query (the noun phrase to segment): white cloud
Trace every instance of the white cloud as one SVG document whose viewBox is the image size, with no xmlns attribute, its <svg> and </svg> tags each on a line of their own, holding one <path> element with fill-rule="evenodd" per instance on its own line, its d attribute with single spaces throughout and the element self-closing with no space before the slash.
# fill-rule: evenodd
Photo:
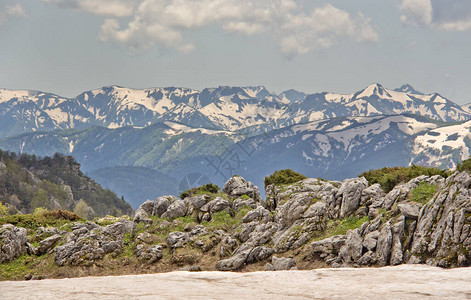
<svg viewBox="0 0 471 300">
<path fill-rule="evenodd" d="M 1 25 L 7 22 L 9 18 L 16 17 L 22 17 L 26 16 L 26 13 L 24 9 L 20 4 L 15 4 L 17 5 L 6 5 L 0 12 L 0 25 Z"/>
<path fill-rule="evenodd" d="M 195 31 L 208 26 L 218 26 L 224 31 L 231 34 L 252 35 L 268 35 L 278 43 L 282 52 L 287 55 L 303 54 L 316 49 L 327 48 L 332 46 L 342 39 L 348 39 L 354 42 L 376 41 L 379 37 L 370 24 L 370 20 L 361 14 L 354 16 L 329 4 L 316 8 L 308 13 L 294 0 L 259 0 L 255 1 L 243 0 L 128 0 L 107 0 L 103 1 L 87 0 L 42 0 L 62 7 L 78 9 L 95 14 L 113 16 L 102 24 L 98 39 L 104 42 L 114 42 L 128 47 L 134 51 L 142 51 L 155 45 L 184 52 L 190 51 L 196 47 L 191 37 Z M 132 18 L 120 18 L 127 15 Z M 111 10 L 111 3 L 115 8 Z"/>
<path fill-rule="evenodd" d="M 399 8 L 405 13 L 401 17 L 401 21 L 406 24 L 410 24 L 425 25 L 434 28 L 449 31 L 463 31 L 471 29 L 471 1 L 467 0 L 403 0 Z"/>
<path fill-rule="evenodd" d="M 401 20 L 403 23 L 416 24 L 422 24 L 429 25 L 432 20 L 432 5 L 430 0 L 403 0 L 399 8 L 405 13 L 401 16 Z"/>
<path fill-rule="evenodd" d="M 315 49 L 328 48 L 332 46 L 341 38 L 349 38 L 354 41 L 358 42 L 369 41 L 376 41 L 378 38 L 377 34 L 369 24 L 370 20 L 360 14 L 356 19 L 352 19 L 348 12 L 336 8 L 328 4 L 322 7 L 317 8 L 309 15 L 301 14 L 289 16 L 282 25 L 279 30 L 278 37 L 280 41 L 282 51 L 287 55 L 303 54 Z"/>
<path fill-rule="evenodd" d="M 73 9 L 81 10 L 90 13 L 106 16 L 120 17 L 131 16 L 134 8 L 137 2 L 133 0 L 43 0 L 44 2 L 54 4 L 62 8 Z"/>
</svg>

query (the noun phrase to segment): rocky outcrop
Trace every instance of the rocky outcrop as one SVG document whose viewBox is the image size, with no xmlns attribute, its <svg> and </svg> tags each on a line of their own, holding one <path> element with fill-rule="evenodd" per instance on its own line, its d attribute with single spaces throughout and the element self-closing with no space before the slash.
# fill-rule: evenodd
<svg viewBox="0 0 471 300">
<path fill-rule="evenodd" d="M 58 234 L 56 234 L 54 235 L 49 237 L 39 242 L 39 246 L 36 250 L 36 254 L 39 255 L 41 255 L 46 253 L 56 245 L 62 238 L 62 236 Z"/>
<path fill-rule="evenodd" d="M 83 224 L 79 223 L 75 224 L 72 231 L 66 235 L 64 245 L 58 246 L 54 249 L 54 262 L 59 265 L 78 265 L 83 263 L 88 264 L 104 257 L 104 255 L 111 253 L 118 255 L 121 251 L 123 247 L 123 239 L 125 234 L 130 232 L 134 226 L 132 222 L 125 220 L 121 220 L 113 224 L 102 227 L 90 222 Z"/>
<path fill-rule="evenodd" d="M 258 187 L 253 184 L 252 182 L 246 181 L 243 177 L 239 176 L 232 176 L 224 185 L 222 191 L 227 194 L 234 199 L 245 195 L 253 199 L 257 202 L 263 205 L 265 203 L 262 199 Z"/>
<path fill-rule="evenodd" d="M 136 249 L 136 253 L 139 259 L 147 261 L 149 263 L 154 263 L 161 259 L 163 256 L 163 246 L 159 245 L 148 246 L 140 244 L 142 245 L 137 245 Z"/>
<path fill-rule="evenodd" d="M 26 229 L 22 228 L 16 227 L 10 224 L 5 224 L 0 227 L 0 263 L 11 261 L 13 259 L 26 253 L 28 248 L 27 241 L 26 233 Z"/>
<path fill-rule="evenodd" d="M 272 263 L 270 265 L 270 263 L 266 265 L 266 271 L 270 271 L 291 270 L 296 269 L 296 261 L 292 258 L 279 258 L 273 255 L 272 259 Z"/>
<path fill-rule="evenodd" d="M 127 241 L 135 243 L 131 251 L 142 263 L 157 264 L 166 257 L 169 262 L 179 267 L 196 265 L 210 257 L 215 264 L 211 267 L 221 271 L 232 271 L 241 269 L 250 264 L 265 265 L 267 270 L 288 270 L 296 267 L 305 268 L 314 262 L 333 267 L 348 266 L 383 266 L 410 263 L 421 263 L 444 267 L 471 265 L 471 176 L 465 172 L 452 174 L 449 178 L 421 176 L 399 185 L 386 194 L 378 184 L 369 185 L 365 178 L 348 179 L 340 182 L 309 178 L 287 186 L 267 186 L 267 205 L 260 203 L 257 195 L 258 189 L 241 177 L 235 176 L 224 185 L 224 193 L 191 196 L 181 199 L 171 196 L 160 197 L 153 201 L 145 201 L 138 210 L 133 222 L 124 219 L 107 226 L 100 226 L 91 222 L 73 224 L 70 232 L 49 228 L 39 228 L 34 235 L 40 246 L 32 251 L 24 231 L 11 225 L 3 225 L 1 233 L 2 258 L 5 262 L 28 251 L 40 255 L 53 252 L 55 261 L 59 265 L 89 265 L 109 254 L 114 256 L 122 252 L 125 233 L 132 233 Z M 417 200 L 413 196 L 415 189 L 425 186 L 437 191 L 430 198 Z"/>
</svg>

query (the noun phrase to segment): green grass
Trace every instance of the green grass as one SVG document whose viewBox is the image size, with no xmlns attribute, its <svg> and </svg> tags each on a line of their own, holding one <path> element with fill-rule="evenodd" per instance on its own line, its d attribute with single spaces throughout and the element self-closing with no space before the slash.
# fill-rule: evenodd
<svg viewBox="0 0 471 300">
<path fill-rule="evenodd" d="M 265 187 L 272 184 L 279 185 L 287 185 L 295 183 L 299 181 L 307 178 L 307 177 L 290 169 L 282 169 L 284 170 L 279 170 L 275 171 L 271 176 L 265 177 L 264 181 Z"/>
<path fill-rule="evenodd" d="M 225 211 L 218 212 L 213 214 L 212 218 L 209 222 L 207 221 L 202 222 L 201 224 L 207 228 L 208 228 L 216 230 L 221 229 L 227 231 L 228 231 L 234 228 L 241 223 L 241 219 L 243 218 L 243 213 L 241 208 L 238 213 L 238 218 L 233 218 L 230 214 Z"/>
<path fill-rule="evenodd" d="M 422 175 L 430 176 L 439 175 L 446 178 L 448 175 L 447 171 L 442 170 L 437 168 L 432 168 L 420 166 L 413 165 L 409 167 L 386 167 L 379 169 L 367 171 L 359 175 L 359 177 L 365 177 L 371 186 L 371 184 L 379 183 L 383 189 L 386 193 L 392 190 L 398 184 L 407 182 L 412 179 Z"/>
<path fill-rule="evenodd" d="M 352 217 L 348 217 L 341 220 L 329 220 L 326 225 L 326 230 L 319 235 L 313 240 L 321 240 L 328 237 L 338 235 L 345 235 L 348 230 L 352 230 L 358 228 L 365 223 L 369 221 L 369 218 L 366 216 L 361 218 L 353 216 Z"/>
<path fill-rule="evenodd" d="M 216 185 L 211 183 L 207 184 L 206 184 L 199 187 L 195 187 L 185 191 L 180 194 L 180 198 L 182 199 L 196 195 L 207 194 L 215 194 L 220 192 L 220 188 Z"/>
<path fill-rule="evenodd" d="M 40 275 L 47 274 L 53 270 L 59 268 L 54 263 L 52 254 L 47 254 L 42 256 L 36 257 L 25 255 L 19 257 L 9 262 L 4 263 L 0 265 L 0 280 L 20 280 L 24 279 L 25 275 L 29 274 L 34 275 Z"/>
<path fill-rule="evenodd" d="M 468 159 L 463 161 L 457 165 L 457 170 L 461 172 L 464 171 L 468 172 L 469 174 L 471 171 L 471 158 Z"/>
<path fill-rule="evenodd" d="M 59 210 L 57 211 L 48 211 L 38 214 L 25 214 L 11 215 L 0 217 L 0 225 L 7 224 L 12 224 L 18 227 L 35 230 L 39 227 L 46 227 L 48 226 L 59 227 L 75 221 L 82 221 L 84 220 L 74 213 L 66 211 Z"/>
<path fill-rule="evenodd" d="M 413 189 L 410 193 L 410 200 L 416 202 L 424 204 L 428 202 L 436 192 L 437 190 L 437 186 L 435 185 L 429 184 L 425 182 L 421 182 L 417 188 Z"/>
</svg>

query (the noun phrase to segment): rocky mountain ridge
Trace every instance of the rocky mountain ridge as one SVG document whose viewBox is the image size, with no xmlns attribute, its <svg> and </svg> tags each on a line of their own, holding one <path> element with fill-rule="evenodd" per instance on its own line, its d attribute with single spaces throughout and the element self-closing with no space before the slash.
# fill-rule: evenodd
<svg viewBox="0 0 471 300">
<path fill-rule="evenodd" d="M 105 267 L 121 265 L 125 270 L 136 269 L 152 272 L 177 269 L 194 270 L 258 270 L 307 269 L 325 266 L 378 266 L 420 263 L 443 267 L 469 266 L 471 262 L 471 199 L 470 195 L 471 175 L 466 171 L 456 171 L 447 177 L 423 175 L 397 185 L 386 194 L 379 184 L 370 184 L 364 177 L 335 181 L 309 178 L 290 184 L 270 184 L 266 187 L 267 201 L 261 199 L 258 187 L 238 175 L 228 180 L 220 192 L 207 192 L 204 187 L 184 195 L 183 199 L 172 196 L 165 196 L 143 203 L 136 212 L 134 220 L 107 218 L 95 223 L 74 223 L 68 227 L 28 230 L 5 224 L 0 228 L 0 258 L 4 264 L 27 252 L 38 260 L 54 260 L 56 268 L 48 276 L 59 276 L 61 270 L 68 270 L 70 276 L 81 274 L 96 274 L 98 268 L 113 275 L 117 272 Z"/>
<path fill-rule="evenodd" d="M 221 86 L 217 88 L 208 88 L 201 91 L 173 87 L 167 88 L 133 89 L 116 86 L 111 86 L 82 93 L 74 98 L 67 98 L 52 94 L 38 91 L 0 89 L 0 137 L 12 136 L 27 132 L 72 129 L 80 129 L 96 126 L 115 128 L 129 126 L 144 127 L 157 122 L 170 121 L 181 123 L 192 127 L 216 129 L 233 131 L 255 126 L 265 129 L 275 129 L 295 124 L 330 118 L 402 114 L 406 113 L 417 114 L 445 122 L 454 122 L 470 120 L 471 115 L 467 110 L 436 93 L 428 95 L 417 92 L 409 84 L 394 90 L 387 90 L 379 84 L 372 84 L 366 88 L 351 94 L 320 93 L 307 94 L 293 90 L 286 91 L 278 95 L 271 93 L 264 87 L 235 87 Z"/>
</svg>

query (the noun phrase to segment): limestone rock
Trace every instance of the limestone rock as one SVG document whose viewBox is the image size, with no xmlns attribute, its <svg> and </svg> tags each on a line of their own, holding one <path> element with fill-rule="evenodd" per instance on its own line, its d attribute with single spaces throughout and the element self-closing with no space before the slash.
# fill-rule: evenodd
<svg viewBox="0 0 471 300">
<path fill-rule="evenodd" d="M 124 234 L 127 232 L 128 226 L 126 226 L 126 222 L 119 222 L 109 225 L 104 228 L 90 222 L 83 224 L 77 223 L 72 227 L 73 231 L 67 234 L 65 240 L 65 245 L 54 247 L 54 259 L 55 263 L 61 266 L 66 265 L 78 265 L 85 262 L 92 262 L 99 259 L 102 259 L 105 254 L 111 253 L 118 254 L 122 251 Z"/>
<path fill-rule="evenodd" d="M 359 229 L 355 229 L 348 231 L 346 236 L 345 243 L 342 247 L 339 252 L 339 258 L 341 258 L 343 262 L 348 264 L 353 262 L 357 262 L 361 258 L 363 249 L 361 234 Z"/>
<path fill-rule="evenodd" d="M 345 244 L 346 236 L 342 235 L 337 235 L 322 240 L 311 243 L 311 247 L 313 251 L 313 252 L 331 254 L 336 254 L 340 251 L 341 247 Z"/>
<path fill-rule="evenodd" d="M 171 248 L 183 247 L 185 244 L 189 242 L 190 238 L 188 233 L 182 232 L 180 232 L 176 231 L 178 232 L 173 232 L 169 234 L 166 240 L 168 244 L 170 247 Z"/>
<path fill-rule="evenodd" d="M 265 204 L 260 195 L 259 188 L 251 182 L 247 181 L 243 178 L 239 176 L 234 176 L 225 183 L 222 190 L 233 198 L 237 198 L 241 196 L 246 195 L 253 199 L 257 202 L 263 205 Z"/>
<path fill-rule="evenodd" d="M 62 236 L 58 234 L 57 234 L 40 241 L 39 246 L 36 251 L 37 255 L 41 255 L 47 253 L 50 249 L 54 247 L 57 242 L 61 240 Z"/>
<path fill-rule="evenodd" d="M 275 251 L 271 248 L 267 247 L 254 247 L 256 248 L 252 249 L 248 255 L 246 262 L 247 264 L 256 263 L 254 262 L 262 261 L 270 257 L 274 252 Z"/>
<path fill-rule="evenodd" d="M 266 270 L 269 271 L 289 270 L 291 270 L 296 268 L 296 261 L 292 258 L 283 258 L 285 257 L 279 258 L 273 255 L 272 259 L 272 263 L 266 265 Z"/>
<path fill-rule="evenodd" d="M 378 238 L 377 247 L 378 261 L 381 266 L 384 266 L 389 264 L 392 242 L 392 232 L 391 232 L 389 223 L 386 223 L 385 225 L 380 232 L 380 234 Z"/>
<path fill-rule="evenodd" d="M 256 221 L 265 223 L 270 221 L 271 217 L 270 213 L 268 210 L 261 206 L 259 206 L 259 207 L 247 213 L 242 220 L 242 222 L 247 223 L 249 223 L 253 221 Z"/>
<path fill-rule="evenodd" d="M 419 203 L 413 202 L 409 202 L 411 203 L 402 203 L 398 204 L 398 209 L 399 209 L 401 213 L 406 219 L 417 220 L 419 215 L 420 209 L 424 206 Z"/>
<path fill-rule="evenodd" d="M 23 255 L 27 250 L 27 246 L 26 229 L 13 226 L 12 224 L 5 224 L 0 227 L 0 263 L 4 263 L 10 261 L 19 256 Z"/>
<path fill-rule="evenodd" d="M 173 219 L 180 217 L 184 217 L 187 213 L 187 205 L 185 201 L 179 199 L 174 201 L 173 202 L 168 208 L 166 212 L 161 215 L 162 218 L 166 218 Z"/>
<path fill-rule="evenodd" d="M 152 214 L 153 208 L 153 202 L 149 200 L 148 200 L 145 202 L 136 210 L 133 221 L 137 223 L 138 222 L 150 222 L 149 215 Z M 152 208 L 149 207 L 152 205 Z"/>
<path fill-rule="evenodd" d="M 368 185 L 368 181 L 363 177 L 361 178 L 357 178 L 347 179 L 343 181 L 337 193 L 337 197 L 341 197 L 342 201 L 341 204 L 340 217 L 342 218 L 347 216 L 358 209 L 363 191 Z"/>
<path fill-rule="evenodd" d="M 159 217 L 161 217 L 163 213 L 165 213 L 170 205 L 170 202 L 168 196 L 163 196 L 156 199 L 155 199 L 152 212 L 152 215 Z"/>
<path fill-rule="evenodd" d="M 380 234 L 381 233 L 377 230 L 376 230 L 369 233 L 364 237 L 362 245 L 367 249 L 370 251 L 375 251 L 376 249 L 378 238 Z"/>
<path fill-rule="evenodd" d="M 291 195 L 287 203 L 283 205 L 278 207 L 275 212 L 275 221 L 283 227 L 289 227 L 304 214 L 309 207 L 316 202 L 316 198 L 312 193 L 308 192 L 302 192 Z"/>
<path fill-rule="evenodd" d="M 252 198 L 246 199 L 238 198 L 234 200 L 232 204 L 232 209 L 234 213 L 236 213 L 243 207 L 248 207 L 254 209 L 258 207 L 257 202 L 253 199 Z"/>
<path fill-rule="evenodd" d="M 247 250 L 242 252 L 241 252 L 227 259 L 221 260 L 216 263 L 216 269 L 220 271 L 233 271 L 239 269 L 246 264 L 246 260 L 251 250 Z"/>
<path fill-rule="evenodd" d="M 149 263 L 154 263 L 161 259 L 163 256 L 163 247 L 160 245 L 154 245 L 150 247 L 149 247 L 142 245 L 138 245 L 136 248 L 136 253 L 139 259 L 144 260 L 145 260 Z"/>
<path fill-rule="evenodd" d="M 198 195 L 196 196 L 185 198 L 185 200 L 188 204 L 188 213 L 191 214 L 200 209 L 207 203 L 207 198 L 210 196 L 204 195 Z"/>
</svg>

